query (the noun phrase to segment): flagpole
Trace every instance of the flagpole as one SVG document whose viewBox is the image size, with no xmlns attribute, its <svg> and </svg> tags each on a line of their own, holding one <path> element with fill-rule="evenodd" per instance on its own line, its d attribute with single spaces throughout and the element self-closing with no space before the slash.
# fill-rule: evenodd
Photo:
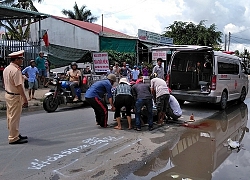
<svg viewBox="0 0 250 180">
<path fill-rule="evenodd" d="M 42 37 L 41 24 L 41 18 L 39 18 L 39 41 L 40 51 L 42 51 L 42 45 L 41 40 L 42 42 Z"/>
</svg>

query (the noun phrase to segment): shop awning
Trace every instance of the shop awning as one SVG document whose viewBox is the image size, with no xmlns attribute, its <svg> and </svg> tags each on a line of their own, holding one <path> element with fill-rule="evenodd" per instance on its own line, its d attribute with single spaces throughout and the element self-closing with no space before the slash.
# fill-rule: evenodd
<svg viewBox="0 0 250 180">
<path fill-rule="evenodd" d="M 0 20 L 15 19 L 22 19 L 45 18 L 50 16 L 50 15 L 33 11 L 26 10 L 24 9 L 12 7 L 4 5 L 0 5 Z"/>
<path fill-rule="evenodd" d="M 68 65 L 72 62 L 89 62 L 92 60 L 91 57 L 91 52 L 87 50 L 78 49 L 62 46 L 51 44 L 50 45 L 48 51 L 48 58 L 50 62 L 56 66 L 63 66 Z"/>
</svg>

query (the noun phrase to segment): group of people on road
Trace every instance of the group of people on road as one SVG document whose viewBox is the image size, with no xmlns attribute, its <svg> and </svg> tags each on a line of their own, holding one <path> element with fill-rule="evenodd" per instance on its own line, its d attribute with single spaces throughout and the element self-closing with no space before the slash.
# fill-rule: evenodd
<svg viewBox="0 0 250 180">
<path fill-rule="evenodd" d="M 113 67 L 111 66 L 106 80 L 99 81 L 93 84 L 87 91 L 85 96 L 86 100 L 91 106 L 94 110 L 96 119 L 96 123 L 102 127 L 108 127 L 107 120 L 108 122 L 108 107 L 105 102 L 104 97 L 106 93 L 108 96 L 109 102 L 111 106 L 111 110 L 115 111 L 115 118 L 118 124 L 113 128 L 121 130 L 122 129 L 121 122 L 121 108 L 125 106 L 126 115 L 128 122 L 128 129 L 132 129 L 131 116 L 131 109 L 134 108 L 135 110 L 135 125 L 134 129 L 141 132 L 141 110 L 144 105 L 147 108 L 148 128 L 149 131 L 153 130 L 153 109 L 154 103 L 157 108 L 157 125 L 163 125 L 166 118 L 176 120 L 182 115 L 182 111 L 178 102 L 174 96 L 170 94 L 171 92 L 164 78 L 164 68 L 162 65 L 162 59 L 157 59 L 157 65 L 153 68 L 153 72 L 150 76 L 150 84 L 144 83 L 144 76 L 139 72 L 137 79 L 133 79 L 129 82 L 128 74 L 129 70 L 126 66 L 126 63 L 123 63 L 123 67 L 119 67 L 117 64 Z M 118 85 L 114 89 L 112 94 L 112 89 L 115 82 L 116 82 L 117 76 L 121 76 Z"/>
</svg>

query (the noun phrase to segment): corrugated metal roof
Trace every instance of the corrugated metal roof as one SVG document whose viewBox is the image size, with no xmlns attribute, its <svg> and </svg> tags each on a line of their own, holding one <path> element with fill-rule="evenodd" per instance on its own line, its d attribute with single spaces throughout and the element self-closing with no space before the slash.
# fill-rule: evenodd
<svg viewBox="0 0 250 180">
<path fill-rule="evenodd" d="M 40 18 L 45 18 L 50 16 L 50 15 L 33 11 L 31 11 L 19 8 L 12 7 L 4 5 L 0 5 L 0 20 L 13 19 L 23 19 Z"/>
<path fill-rule="evenodd" d="M 72 19 L 61 17 L 55 16 L 51 16 L 54 18 L 68 23 L 74 25 L 83 29 L 85 29 L 94 33 L 105 36 L 119 37 L 130 38 L 134 38 L 134 37 L 126 35 L 126 34 L 116 31 L 106 27 L 103 27 L 103 33 L 102 30 L 102 26 L 94 23 L 91 23 L 78 20 Z"/>
<path fill-rule="evenodd" d="M 200 50 L 212 50 L 212 47 L 206 46 L 190 45 L 171 45 L 167 46 L 164 46 L 154 47 L 153 46 L 152 51 L 170 51 L 168 50 L 177 51 L 182 51 L 195 50 L 199 51 Z"/>
</svg>

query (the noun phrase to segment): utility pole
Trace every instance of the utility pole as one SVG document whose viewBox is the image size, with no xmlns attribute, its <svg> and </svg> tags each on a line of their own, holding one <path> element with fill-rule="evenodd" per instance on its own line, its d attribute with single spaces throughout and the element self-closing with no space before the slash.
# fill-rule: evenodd
<svg viewBox="0 0 250 180">
<path fill-rule="evenodd" d="M 102 33 L 103 31 L 103 13 L 102 15 Z"/>
<path fill-rule="evenodd" d="M 228 44 L 228 52 L 230 47 L 231 34 L 229 31 Z"/>
<path fill-rule="evenodd" d="M 227 34 L 225 34 L 225 42 L 224 46 L 225 45 L 224 49 L 226 52 L 227 48 Z"/>
</svg>

